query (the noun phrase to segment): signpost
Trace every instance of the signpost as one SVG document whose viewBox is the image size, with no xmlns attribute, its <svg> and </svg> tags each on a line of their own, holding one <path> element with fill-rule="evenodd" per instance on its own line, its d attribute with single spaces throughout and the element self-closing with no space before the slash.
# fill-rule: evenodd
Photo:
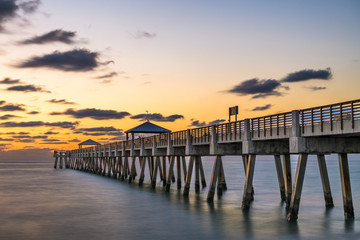
<svg viewBox="0 0 360 240">
<path fill-rule="evenodd" d="M 234 115 L 235 115 L 235 121 L 237 121 L 238 110 L 238 106 L 233 106 L 235 107 L 230 107 L 229 110 L 229 122 L 231 122 L 231 116 Z"/>
</svg>

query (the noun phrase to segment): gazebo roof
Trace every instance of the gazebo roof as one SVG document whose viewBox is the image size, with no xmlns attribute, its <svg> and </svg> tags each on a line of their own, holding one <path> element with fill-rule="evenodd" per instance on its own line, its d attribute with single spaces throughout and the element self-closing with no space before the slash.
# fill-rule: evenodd
<svg viewBox="0 0 360 240">
<path fill-rule="evenodd" d="M 101 145 L 101 144 L 90 139 L 87 140 L 83 142 L 78 144 L 79 145 Z"/>
<path fill-rule="evenodd" d="M 152 123 L 148 121 L 147 121 L 133 128 L 126 131 L 125 133 L 163 133 L 172 132 L 169 130 Z"/>
</svg>

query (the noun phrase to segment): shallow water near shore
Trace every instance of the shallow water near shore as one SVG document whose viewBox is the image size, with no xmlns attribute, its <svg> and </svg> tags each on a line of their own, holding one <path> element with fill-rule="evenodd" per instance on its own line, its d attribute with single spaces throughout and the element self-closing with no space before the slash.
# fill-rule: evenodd
<svg viewBox="0 0 360 240">
<path fill-rule="evenodd" d="M 325 208 L 317 159 L 311 156 L 308 161 L 297 223 L 287 223 L 285 205 L 281 202 L 274 161 L 272 157 L 260 157 L 256 158 L 254 181 L 255 198 L 249 211 L 242 211 L 241 205 L 244 183 L 244 173 L 241 157 L 223 157 L 223 162 L 228 189 L 220 199 L 215 195 L 214 203 L 210 204 L 206 201 L 208 188 L 203 188 L 200 194 L 196 194 L 192 182 L 189 198 L 184 198 L 181 191 L 176 190 L 176 183 L 172 185 L 170 193 L 165 193 L 162 183 L 158 182 L 156 189 L 151 189 L 147 168 L 144 186 L 139 186 L 136 181 L 131 184 L 107 177 L 68 169 L 53 169 L 53 161 L 43 162 L 24 162 L 4 161 L 0 162 L 0 239 L 291 239 L 360 239 L 360 187 L 360 155 L 352 155 L 349 160 L 353 202 L 355 211 L 355 221 L 344 221 L 338 161 L 335 155 L 326 160 L 335 207 L 330 209 Z M 203 157 L 203 163 L 207 182 L 209 186 L 214 157 Z M 293 155 L 291 162 L 293 177 L 295 172 L 297 160 Z"/>
</svg>

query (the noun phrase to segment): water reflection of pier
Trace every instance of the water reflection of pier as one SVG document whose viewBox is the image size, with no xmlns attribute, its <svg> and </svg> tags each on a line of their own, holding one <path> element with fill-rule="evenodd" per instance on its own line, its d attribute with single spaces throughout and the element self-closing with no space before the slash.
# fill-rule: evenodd
<svg viewBox="0 0 360 240">
<path fill-rule="evenodd" d="M 172 182 L 177 182 L 177 188 L 182 189 L 182 175 L 184 180 L 183 195 L 188 197 L 193 171 L 195 176 L 195 191 L 200 192 L 200 184 L 204 187 L 206 183 L 201 156 L 215 156 L 214 164 L 207 199 L 213 202 L 215 187 L 219 196 L 227 188 L 222 160 L 223 155 L 242 155 L 246 178 L 242 203 L 242 209 L 249 209 L 253 197 L 254 191 L 252 186 L 256 155 L 273 155 L 277 172 L 281 200 L 286 202 L 289 221 L 296 221 L 298 214 L 302 188 L 308 155 L 313 154 L 317 156 L 323 188 L 326 207 L 333 207 L 333 202 L 325 159 L 326 154 L 334 153 L 338 154 L 345 219 L 353 219 L 354 215 L 347 153 L 360 153 L 360 99 L 341 103 L 299 110 L 216 125 L 174 132 L 161 133 L 154 136 L 139 138 L 124 141 L 67 151 L 54 152 L 55 162 L 55 169 L 59 160 L 61 169 L 64 161 L 67 168 L 105 175 L 122 180 L 134 181 L 137 176 L 136 164 L 140 170 L 138 183 L 143 184 L 147 163 L 152 187 L 156 187 L 156 182 L 159 173 L 165 191 L 170 191 Z M 298 161 L 294 182 L 291 177 L 290 154 L 298 154 Z M 187 165 L 185 157 L 190 157 Z"/>
</svg>

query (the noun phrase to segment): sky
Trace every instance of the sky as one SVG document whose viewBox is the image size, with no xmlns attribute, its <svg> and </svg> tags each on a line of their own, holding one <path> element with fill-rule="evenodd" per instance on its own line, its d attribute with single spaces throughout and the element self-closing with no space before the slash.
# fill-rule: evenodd
<svg viewBox="0 0 360 240">
<path fill-rule="evenodd" d="M 115 0 L 71 0 L 0 0 L 0 154 L 1 158 L 14 159 L 27 154 L 34 155 L 56 149 L 77 149 L 77 144 L 90 138 L 103 144 L 124 139 L 124 131 L 136 126 L 148 119 L 154 123 L 175 131 L 228 121 L 228 107 L 239 106 L 238 120 L 356 99 L 360 99 L 360 0 L 325 0 L 309 1 L 264 0 L 246 1 L 241 0 L 215 1 Z"/>
</svg>

